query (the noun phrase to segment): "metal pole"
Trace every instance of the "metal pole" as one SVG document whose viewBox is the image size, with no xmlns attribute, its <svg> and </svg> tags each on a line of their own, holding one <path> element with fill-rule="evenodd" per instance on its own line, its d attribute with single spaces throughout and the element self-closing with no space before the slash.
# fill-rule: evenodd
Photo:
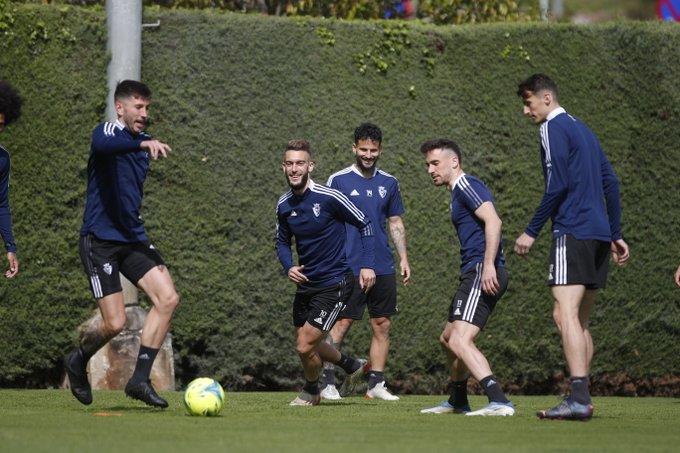
<svg viewBox="0 0 680 453">
<path fill-rule="evenodd" d="M 126 79 L 141 80 L 141 44 L 142 22 L 142 0 L 107 0 L 106 4 L 108 39 L 107 47 L 110 57 L 110 61 L 108 69 L 108 96 L 106 114 L 107 120 L 112 121 L 117 120 L 113 97 L 117 83 Z M 137 288 L 121 275 L 124 297 L 126 305 L 133 305 L 138 303 L 138 293 Z"/>
<path fill-rule="evenodd" d="M 563 0 L 552 0 L 552 14 L 554 18 L 560 19 L 563 17 L 564 13 L 564 7 Z"/>
<path fill-rule="evenodd" d="M 549 0 L 540 0 L 539 6 L 540 10 L 541 20 L 546 21 L 548 20 L 549 16 Z"/>
</svg>

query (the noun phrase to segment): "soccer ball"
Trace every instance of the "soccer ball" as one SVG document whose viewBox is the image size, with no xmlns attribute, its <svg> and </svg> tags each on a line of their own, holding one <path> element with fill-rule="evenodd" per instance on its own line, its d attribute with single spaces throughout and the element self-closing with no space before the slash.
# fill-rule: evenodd
<svg viewBox="0 0 680 453">
<path fill-rule="evenodd" d="M 189 415 L 196 416 L 215 416 L 219 414 L 222 408 L 224 402 L 225 396 L 224 390 L 218 382 L 210 378 L 203 377 L 193 380 L 188 386 L 184 393 L 183 402 L 186 410 Z"/>
</svg>

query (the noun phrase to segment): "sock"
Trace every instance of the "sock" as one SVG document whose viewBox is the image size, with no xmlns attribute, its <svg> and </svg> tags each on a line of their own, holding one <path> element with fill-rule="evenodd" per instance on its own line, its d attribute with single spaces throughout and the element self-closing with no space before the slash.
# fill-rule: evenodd
<svg viewBox="0 0 680 453">
<path fill-rule="evenodd" d="M 353 358 L 345 355 L 346 354 L 341 353 L 341 359 L 335 364 L 342 368 L 347 374 L 351 374 L 355 372 L 361 366 L 360 362 Z"/>
<path fill-rule="evenodd" d="M 306 380 L 306 382 L 304 386 L 303 387 L 303 391 L 304 391 L 312 395 L 317 395 L 320 393 L 319 386 L 319 381 L 318 379 L 314 381 L 310 381 Z"/>
<path fill-rule="evenodd" d="M 450 404 L 456 408 L 463 408 L 469 406 L 467 391 L 467 378 L 459 381 L 452 381 L 452 388 L 450 396 L 448 400 L 449 404 Z"/>
<path fill-rule="evenodd" d="M 79 346 L 80 353 L 83 359 L 85 364 L 87 364 L 87 363 L 92 356 L 96 351 L 92 352 L 88 352 L 84 350 L 82 346 Z"/>
<path fill-rule="evenodd" d="M 509 401 L 506 397 L 503 391 L 497 381 L 497 378 L 493 375 L 489 375 L 480 381 L 481 386 L 488 398 L 489 402 L 508 403 Z"/>
<path fill-rule="evenodd" d="M 141 345 L 139 351 L 135 369 L 130 381 L 132 383 L 138 383 L 148 381 L 153 363 L 159 350 L 151 348 Z"/>
<path fill-rule="evenodd" d="M 374 387 L 378 384 L 384 381 L 384 372 L 382 371 L 378 371 L 370 370 L 368 374 L 368 389 L 372 389 Z"/>
<path fill-rule="evenodd" d="M 571 399 L 575 401 L 580 404 L 586 405 L 591 404 L 591 399 L 589 391 L 589 380 L 587 376 L 582 377 L 570 377 L 571 385 Z"/>
<path fill-rule="evenodd" d="M 335 386 L 336 385 L 335 376 L 335 372 L 334 367 L 330 363 L 331 367 L 327 367 L 325 366 L 322 373 L 322 381 L 325 387 L 326 386 L 331 385 Z"/>
</svg>

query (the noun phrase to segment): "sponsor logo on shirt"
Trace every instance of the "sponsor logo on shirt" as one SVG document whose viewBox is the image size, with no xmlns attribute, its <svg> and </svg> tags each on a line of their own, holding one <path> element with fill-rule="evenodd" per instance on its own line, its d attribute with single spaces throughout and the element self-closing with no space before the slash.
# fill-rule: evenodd
<svg viewBox="0 0 680 453">
<path fill-rule="evenodd" d="M 372 197 L 373 195 L 373 191 L 369 189 L 367 189 L 366 192 L 366 196 L 368 197 Z"/>
<path fill-rule="evenodd" d="M 358 196 L 360 195 L 358 191 L 355 189 L 354 188 L 350 194 L 350 196 Z"/>
<path fill-rule="evenodd" d="M 297 212 L 296 211 L 292 211 L 290 215 L 290 217 L 294 217 L 298 216 Z"/>
</svg>

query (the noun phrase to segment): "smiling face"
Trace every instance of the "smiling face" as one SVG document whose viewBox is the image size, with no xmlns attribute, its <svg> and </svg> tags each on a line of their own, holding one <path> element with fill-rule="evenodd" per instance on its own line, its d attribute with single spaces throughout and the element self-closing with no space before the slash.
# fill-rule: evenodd
<svg viewBox="0 0 680 453">
<path fill-rule="evenodd" d="M 370 139 L 360 139 L 353 145 L 353 149 L 356 159 L 356 164 L 359 169 L 364 172 L 373 172 L 381 154 L 381 143 Z"/>
<path fill-rule="evenodd" d="M 435 186 L 439 186 L 450 185 L 454 180 L 457 171 L 460 167 L 459 159 L 455 153 L 451 150 L 440 148 L 429 150 L 425 155 L 427 171 L 431 178 Z"/>
<path fill-rule="evenodd" d="M 314 163 L 311 159 L 310 155 L 307 151 L 287 150 L 283 157 L 282 168 L 290 187 L 295 191 L 299 191 L 304 190 L 309 179 L 309 173 L 314 169 Z"/>
<path fill-rule="evenodd" d="M 151 100 L 136 96 L 129 96 L 131 97 L 120 98 L 115 101 L 115 107 L 118 118 L 129 130 L 135 134 L 141 133 L 146 127 L 148 119 L 148 112 Z"/>
</svg>

